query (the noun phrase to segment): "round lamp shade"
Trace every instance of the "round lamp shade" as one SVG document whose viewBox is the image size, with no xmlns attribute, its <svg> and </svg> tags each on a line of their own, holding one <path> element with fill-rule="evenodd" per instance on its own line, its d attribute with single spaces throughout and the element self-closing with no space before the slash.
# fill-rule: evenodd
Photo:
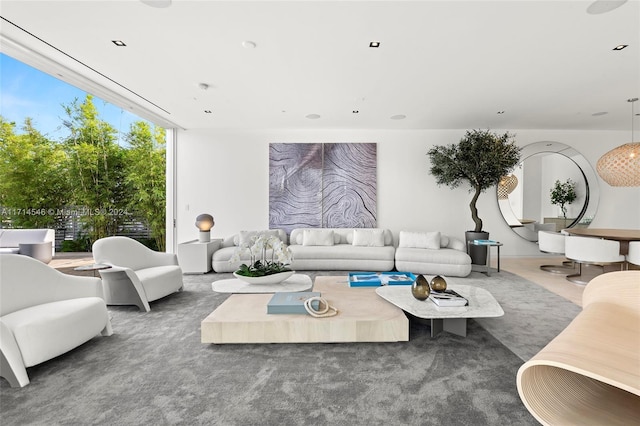
<svg viewBox="0 0 640 426">
<path fill-rule="evenodd" d="M 512 175 L 504 176 L 502 177 L 498 184 L 498 199 L 506 199 L 511 192 L 516 188 L 518 184 L 518 180 L 515 175 L 511 174 Z"/>
<path fill-rule="evenodd" d="M 211 229 L 214 225 L 214 220 L 212 216 L 208 214 L 201 214 L 197 216 L 195 224 L 198 229 L 205 232 L 211 230 Z"/>
<path fill-rule="evenodd" d="M 634 142 L 622 145 L 606 153 L 598 160 L 596 168 L 598 173 L 603 180 L 612 186 L 621 187 L 636 187 L 640 186 L 640 142 Z"/>
</svg>

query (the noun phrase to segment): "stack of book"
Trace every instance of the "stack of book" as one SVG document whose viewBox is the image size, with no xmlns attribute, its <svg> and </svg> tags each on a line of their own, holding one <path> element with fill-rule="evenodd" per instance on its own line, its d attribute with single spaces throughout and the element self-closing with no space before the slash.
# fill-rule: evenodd
<svg viewBox="0 0 640 426">
<path fill-rule="evenodd" d="M 432 291 L 430 294 L 429 299 L 435 304 L 440 307 L 462 307 L 468 305 L 468 300 L 453 290 L 448 289 L 443 291 L 438 292 Z"/>
<path fill-rule="evenodd" d="M 475 241 L 474 239 L 474 244 L 479 245 L 489 245 L 498 244 L 499 242 L 495 240 L 481 239 L 476 239 Z"/>
<path fill-rule="evenodd" d="M 304 301 L 312 297 L 320 297 L 321 293 L 319 292 L 276 292 L 267 304 L 267 314 L 308 314 L 304 305 Z M 313 305 L 314 309 L 318 309 L 319 302 L 314 300 Z"/>
</svg>

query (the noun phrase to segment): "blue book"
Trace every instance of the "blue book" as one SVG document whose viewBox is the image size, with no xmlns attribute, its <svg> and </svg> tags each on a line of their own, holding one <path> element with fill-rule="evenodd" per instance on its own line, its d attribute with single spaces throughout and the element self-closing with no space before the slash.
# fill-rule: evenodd
<svg viewBox="0 0 640 426">
<path fill-rule="evenodd" d="M 276 292 L 267 304 L 267 314 L 308 314 L 304 306 L 304 301 L 312 297 L 320 297 L 321 293 L 319 292 Z M 311 306 L 315 309 L 319 309 L 319 302 L 315 301 Z"/>
</svg>

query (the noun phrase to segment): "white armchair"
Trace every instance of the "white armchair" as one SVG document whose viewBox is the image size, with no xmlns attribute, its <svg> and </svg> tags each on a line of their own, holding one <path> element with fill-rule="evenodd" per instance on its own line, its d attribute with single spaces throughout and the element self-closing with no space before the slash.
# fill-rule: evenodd
<svg viewBox="0 0 640 426">
<path fill-rule="evenodd" d="M 565 255 L 565 241 L 566 235 L 562 233 L 553 231 L 540 230 L 538 233 L 538 242 L 539 250 L 544 253 Z M 560 265 L 541 265 L 540 269 L 548 272 L 555 273 L 567 274 L 575 269 L 574 261 L 565 261 Z"/>
<path fill-rule="evenodd" d="M 620 242 L 616 241 L 597 238 L 573 236 L 567 235 L 565 239 L 565 256 L 579 265 L 578 273 L 566 276 L 567 280 L 579 284 L 587 284 L 588 282 L 582 275 L 582 265 L 596 265 L 602 268 L 604 274 L 604 266 L 609 265 L 619 264 L 622 270 L 625 262 L 625 256 L 620 253 Z"/>
<path fill-rule="evenodd" d="M 176 254 L 153 251 L 137 241 L 127 237 L 115 236 L 100 239 L 94 242 L 92 250 L 95 263 L 111 265 L 112 268 L 99 271 L 103 280 L 105 299 L 108 305 L 137 305 L 141 310 L 150 311 L 149 302 L 156 300 L 183 289 L 183 276 Z"/>
<path fill-rule="evenodd" d="M 101 282 L 98 278 L 73 276 L 64 274 L 31 257 L 13 254 L 0 255 L 0 376 L 4 377 L 12 387 L 22 387 L 30 383 L 25 367 L 31 367 L 58 356 L 86 342 L 99 334 L 106 336 L 112 335 L 112 328 L 103 295 Z"/>
</svg>

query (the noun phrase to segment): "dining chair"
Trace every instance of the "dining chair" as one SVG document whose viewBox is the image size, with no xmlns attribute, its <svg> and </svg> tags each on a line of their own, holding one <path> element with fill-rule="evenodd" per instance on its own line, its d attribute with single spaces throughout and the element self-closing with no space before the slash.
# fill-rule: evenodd
<svg viewBox="0 0 640 426">
<path fill-rule="evenodd" d="M 619 264 L 622 271 L 626 260 L 624 255 L 620 254 L 620 242 L 616 241 L 597 238 L 581 237 L 569 235 L 565 237 L 565 256 L 579 265 L 578 273 L 569 275 L 565 279 L 578 284 L 586 284 L 590 281 L 582 275 L 582 265 L 595 265 L 602 268 L 601 274 L 605 272 L 604 266 L 610 265 Z"/>
<path fill-rule="evenodd" d="M 548 231 L 549 230 L 540 230 L 538 233 L 538 242 L 539 250 L 544 253 L 560 255 L 565 255 L 565 240 L 566 236 L 564 233 Z M 541 265 L 540 269 L 548 272 L 560 274 L 567 274 L 575 269 L 575 263 L 570 260 L 564 262 L 560 265 Z"/>
<path fill-rule="evenodd" d="M 640 241 L 630 241 L 628 248 L 628 253 L 626 257 L 627 263 L 635 265 L 640 266 Z"/>
</svg>

